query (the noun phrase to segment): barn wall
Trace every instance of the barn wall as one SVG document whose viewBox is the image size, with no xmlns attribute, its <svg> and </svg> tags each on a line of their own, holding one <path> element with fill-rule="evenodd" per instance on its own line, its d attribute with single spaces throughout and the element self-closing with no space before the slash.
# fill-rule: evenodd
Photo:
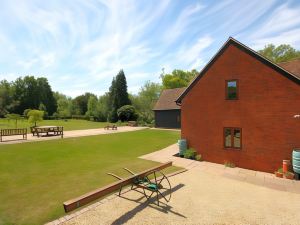
<svg viewBox="0 0 300 225">
<path fill-rule="evenodd" d="M 293 115 L 300 113 L 300 85 L 283 76 L 268 66 L 234 46 L 230 45 L 208 70 L 205 74 L 187 94 L 182 101 L 181 112 L 182 128 L 181 126 L 182 138 L 187 138 L 189 146 L 194 148 L 202 155 L 204 160 L 223 164 L 225 160 L 233 162 L 239 167 L 269 172 L 277 170 L 282 164 L 282 159 L 291 159 L 292 149 L 295 147 L 300 147 L 300 120 L 293 118 Z M 230 149 L 223 148 L 223 127 L 238 127 L 242 128 L 242 150 Z M 239 100 L 225 100 L 225 80 L 238 79 L 239 85 Z"/>
<path fill-rule="evenodd" d="M 174 110 L 164 110 L 154 111 L 155 113 L 155 127 L 164 128 L 179 128 L 181 127 L 180 118 L 180 110 L 178 109 Z"/>
</svg>

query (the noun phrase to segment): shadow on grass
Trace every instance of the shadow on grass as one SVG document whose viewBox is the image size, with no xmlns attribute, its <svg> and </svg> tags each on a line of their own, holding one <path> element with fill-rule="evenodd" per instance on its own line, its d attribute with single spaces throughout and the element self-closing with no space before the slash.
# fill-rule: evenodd
<svg viewBox="0 0 300 225">
<path fill-rule="evenodd" d="M 150 207 L 159 211 L 166 214 L 168 213 L 172 213 L 180 217 L 186 218 L 185 216 L 179 213 L 172 210 L 172 207 L 166 204 L 160 202 L 160 205 L 152 204 L 153 203 L 156 201 L 156 196 L 152 197 L 146 201 L 142 202 L 140 201 L 146 198 L 143 196 L 137 199 L 130 199 L 125 197 L 121 195 L 120 197 L 130 201 L 134 201 L 135 202 L 140 203 L 138 206 L 131 210 L 126 213 L 117 219 L 112 223 L 112 225 L 116 225 L 123 224 L 130 220 L 132 218 L 139 212 L 140 212 L 147 207 Z M 184 184 L 179 184 L 177 185 L 171 189 L 172 193 L 184 187 Z"/>
</svg>

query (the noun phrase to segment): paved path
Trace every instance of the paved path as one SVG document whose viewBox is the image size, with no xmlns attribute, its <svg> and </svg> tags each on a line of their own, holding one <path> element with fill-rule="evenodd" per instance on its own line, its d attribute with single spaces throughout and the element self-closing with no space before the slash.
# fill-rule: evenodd
<svg viewBox="0 0 300 225">
<path fill-rule="evenodd" d="M 76 130 L 68 131 L 64 131 L 64 138 L 79 137 L 86 136 L 90 136 L 104 134 L 110 134 L 124 132 L 134 131 L 138 130 L 147 129 L 147 127 L 137 127 L 121 126 L 123 127 L 118 127 L 118 130 L 106 130 L 103 128 L 96 129 Z M 33 136 L 29 134 L 28 133 L 27 140 L 19 140 L 20 136 L 13 136 L 3 137 L 4 142 L 0 142 L 0 146 L 2 144 L 8 144 L 23 143 L 37 141 L 42 141 L 55 139 L 59 139 L 62 137 L 60 136 L 56 136 L 42 137 L 38 138 L 37 136 Z"/>
<path fill-rule="evenodd" d="M 150 202 L 150 204 L 138 193 L 130 190 L 121 197 L 114 195 L 108 197 L 76 212 L 68 215 L 50 223 L 51 225 L 58 224 L 70 225 L 111 224 L 115 225 L 120 224 L 160 224 L 164 225 L 171 224 L 244 224 L 299 224 L 300 218 L 300 182 L 277 178 L 271 174 L 237 168 L 226 168 L 222 165 L 205 162 L 198 162 L 171 156 L 177 153 L 177 145 L 172 145 L 165 149 L 141 157 L 141 158 L 163 162 L 172 160 L 175 165 L 184 167 L 190 169 L 186 172 L 170 178 L 173 188 L 173 193 L 172 198 L 168 205 L 157 206 Z"/>
</svg>

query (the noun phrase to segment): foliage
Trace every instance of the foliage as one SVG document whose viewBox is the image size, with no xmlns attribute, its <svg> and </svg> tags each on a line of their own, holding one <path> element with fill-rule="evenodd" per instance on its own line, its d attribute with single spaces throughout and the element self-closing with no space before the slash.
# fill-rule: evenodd
<svg viewBox="0 0 300 225">
<path fill-rule="evenodd" d="M 98 107 L 98 113 L 97 117 L 98 121 L 103 121 L 101 122 L 107 121 L 108 117 L 109 110 L 110 106 L 109 97 L 109 93 L 105 93 L 104 95 L 99 97 L 98 104 L 97 109 Z"/>
<path fill-rule="evenodd" d="M 23 78 L 19 78 L 13 83 L 14 89 L 14 94 L 13 98 L 19 102 L 14 111 L 19 114 L 23 113 L 25 109 L 32 108 L 39 108 L 41 103 L 45 105 L 47 112 L 51 115 L 55 112 L 57 107 L 55 97 L 54 99 L 53 93 L 49 84 L 46 78 L 36 78 L 32 76 L 26 76 Z"/>
<path fill-rule="evenodd" d="M 97 117 L 98 115 L 98 100 L 96 96 L 90 96 L 88 102 L 87 106 L 87 110 L 86 115 L 92 117 Z"/>
<path fill-rule="evenodd" d="M 227 167 L 233 168 L 236 167 L 234 163 L 229 161 L 224 161 L 224 166 Z"/>
<path fill-rule="evenodd" d="M 295 49 L 291 46 L 287 44 L 282 44 L 278 46 L 276 46 L 272 44 L 269 44 L 265 46 L 264 49 L 257 51 L 261 54 L 272 61 L 276 63 L 289 61 L 293 59 L 298 58 L 300 57 L 300 51 L 299 51 Z"/>
<path fill-rule="evenodd" d="M 192 71 L 174 70 L 173 70 L 171 74 L 162 74 L 161 76 L 163 87 L 164 89 L 168 89 L 179 88 L 188 86 L 188 85 L 193 78 L 199 73 L 197 70 L 193 69 Z"/>
<path fill-rule="evenodd" d="M 283 168 L 282 167 L 278 169 L 279 174 L 280 173 L 283 173 Z"/>
<path fill-rule="evenodd" d="M 73 101 L 73 114 L 80 115 L 85 115 L 88 109 L 87 108 L 88 101 L 91 96 L 97 97 L 93 94 L 88 92 L 83 95 L 77 96 Z"/>
<path fill-rule="evenodd" d="M 17 121 L 21 119 L 21 116 L 18 114 L 6 114 L 5 117 L 9 120 L 14 120 L 15 122 L 15 128 L 17 128 Z"/>
<path fill-rule="evenodd" d="M 39 122 L 43 121 L 44 111 L 36 110 L 30 110 L 27 115 L 28 115 L 28 119 L 29 123 L 33 124 L 34 123 L 36 127 L 36 123 Z"/>
<path fill-rule="evenodd" d="M 202 155 L 201 154 L 197 154 L 195 157 L 195 160 L 200 161 L 202 161 Z"/>
<path fill-rule="evenodd" d="M 61 117 L 62 118 L 71 117 L 72 113 L 73 106 L 72 99 L 62 94 L 56 92 L 55 95 L 55 96 L 57 103 L 57 116 Z"/>
<path fill-rule="evenodd" d="M 19 102 L 17 101 L 13 98 L 15 89 L 14 88 L 13 84 L 6 81 L 7 80 L 3 80 L 1 81 L 0 82 L 0 117 L 2 117 L 6 115 L 8 113 L 13 113 L 15 108 L 18 106 Z"/>
<path fill-rule="evenodd" d="M 109 100 L 110 106 L 108 116 L 108 120 L 111 122 L 116 122 L 118 119 L 117 110 L 123 106 L 126 105 L 131 105 L 131 102 L 128 95 L 127 88 L 127 83 L 125 75 L 123 71 L 124 70 L 120 70 L 118 74 L 115 78 L 113 78 L 111 86 L 109 92 Z"/>
<path fill-rule="evenodd" d="M 135 120 L 138 118 L 138 115 L 137 115 L 135 107 L 131 105 L 125 105 L 123 106 L 117 110 L 117 113 L 118 117 L 122 122 L 126 121 Z"/>
<path fill-rule="evenodd" d="M 145 125 L 146 124 L 152 124 L 154 120 L 154 115 L 153 108 L 155 104 L 158 99 L 162 89 L 162 87 L 160 84 L 148 81 L 141 87 L 141 88 L 138 94 L 136 95 L 130 95 L 130 98 L 134 107 L 136 108 L 139 115 L 139 124 Z"/>
<path fill-rule="evenodd" d="M 24 118 L 27 118 L 28 120 L 28 115 L 29 111 L 33 110 L 31 109 L 25 109 L 23 113 Z"/>
<path fill-rule="evenodd" d="M 196 149 L 191 148 L 189 149 L 187 149 L 184 153 L 184 158 L 191 159 L 195 159 L 195 157 L 197 153 L 195 150 Z"/>
</svg>

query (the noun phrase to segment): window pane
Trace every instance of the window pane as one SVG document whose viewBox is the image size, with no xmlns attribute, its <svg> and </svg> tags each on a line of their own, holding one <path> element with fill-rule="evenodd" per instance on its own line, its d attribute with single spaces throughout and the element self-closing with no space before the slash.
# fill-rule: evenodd
<svg viewBox="0 0 300 225">
<path fill-rule="evenodd" d="M 231 129 L 229 128 L 225 128 L 224 132 L 225 140 L 225 147 L 232 147 L 231 144 Z"/>
<path fill-rule="evenodd" d="M 240 129 L 234 129 L 234 147 L 240 148 L 241 146 L 241 133 Z"/>
<path fill-rule="evenodd" d="M 237 81 L 228 81 L 227 84 L 227 98 L 230 99 L 237 99 Z"/>
</svg>

